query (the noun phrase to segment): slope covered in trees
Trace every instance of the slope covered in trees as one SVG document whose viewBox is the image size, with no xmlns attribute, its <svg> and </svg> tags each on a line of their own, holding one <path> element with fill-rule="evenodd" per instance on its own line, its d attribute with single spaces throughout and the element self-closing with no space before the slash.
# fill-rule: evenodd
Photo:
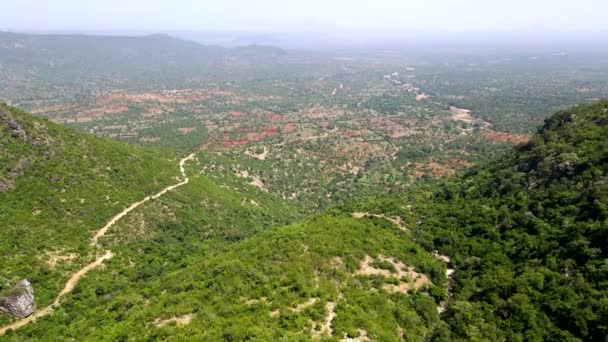
<svg viewBox="0 0 608 342">
<path fill-rule="evenodd" d="M 148 236 L 139 236 L 114 250 L 116 254 L 103 271 L 93 272 L 83 280 L 55 314 L 7 335 L 15 340 L 46 335 L 101 340 L 151 339 L 156 340 L 274 340 L 309 341 L 315 336 L 333 340 L 366 335 L 374 340 L 395 341 L 407 330 L 408 340 L 420 340 L 437 326 L 442 326 L 437 310 L 446 280 L 444 264 L 420 248 L 396 227 L 385 221 L 360 220 L 344 215 L 325 215 L 288 226 L 274 228 L 237 242 L 227 242 L 204 236 L 211 232 L 203 225 L 180 225 L 173 223 L 161 223 L 150 227 Z M 391 262 L 382 258 L 398 261 L 413 268 L 411 275 L 400 277 Z M 369 274 L 361 273 L 361 265 L 368 256 L 376 261 L 369 266 Z M 411 290 L 407 293 L 392 289 L 399 284 Z M 170 323 L 172 318 L 184 320 L 187 324 Z"/>
<path fill-rule="evenodd" d="M 11 107 L 0 105 L 0 202 L 0 219 L 2 226 L 0 233 L 0 256 L 2 263 L 0 274 L 0 285 L 5 291 L 16 279 L 27 277 L 35 284 L 36 300 L 39 305 L 49 304 L 62 287 L 69 272 L 92 257 L 88 244 L 91 233 L 102 226 L 105 221 L 130 203 L 175 182 L 173 177 L 180 174 L 176 162 L 168 159 L 177 159 L 177 156 L 97 138 L 42 120 Z"/>
<path fill-rule="evenodd" d="M 495 340 L 602 340 L 608 332 L 608 100 L 594 105 L 576 107 L 562 111 L 548 118 L 535 136 L 527 143 L 501 158 L 472 169 L 462 177 L 419 192 L 412 214 L 420 224 L 415 231 L 427 248 L 437 248 L 451 256 L 456 268 L 455 298 L 444 318 L 451 328 L 451 336 L 466 339 Z"/>
<path fill-rule="evenodd" d="M 185 337 L 210 340 L 243 338 L 307 340 L 314 336 L 322 337 L 365 336 L 396 340 L 403 329 L 420 339 L 434 326 L 441 325 L 436 307 L 445 297 L 445 264 L 420 248 L 389 220 L 353 218 L 350 212 L 334 212 L 291 225 L 284 226 L 299 217 L 298 210 L 289 202 L 254 186 L 236 176 L 215 177 L 201 170 L 225 168 L 203 159 L 201 154 L 198 160 L 185 165 L 190 180 L 188 184 L 132 211 L 98 241 L 100 250 L 113 250 L 113 259 L 105 260 L 102 267 L 87 274 L 50 314 L 5 335 L 6 339 L 17 340 L 50 337 L 121 340 L 137 336 L 158 339 Z M 87 244 L 93 229 L 97 229 L 112 215 L 97 211 L 90 226 L 81 220 L 70 226 L 78 206 L 115 196 L 110 188 L 97 190 L 95 167 L 79 167 L 94 157 L 85 147 L 96 142 L 105 148 L 96 152 L 96 160 L 106 156 L 104 150 L 129 158 L 148 153 L 150 162 L 164 162 L 157 152 L 90 137 L 28 116 L 19 111 L 4 106 L 6 122 L 4 141 L 12 164 L 26 156 L 33 156 L 33 166 L 17 178 L 11 189 L 3 193 L 2 203 L 11 211 L 5 218 L 11 225 L 1 231 L 14 246 L 26 246 L 20 252 L 9 246 L 2 249 L 14 259 L 1 267 L 6 278 L 31 278 L 40 308 L 56 295 L 64 275 L 85 263 L 93 252 Z M 25 197 L 24 193 L 34 191 L 26 185 L 36 177 L 54 192 L 53 182 L 46 181 L 54 171 L 66 177 L 81 177 L 89 182 L 77 188 L 79 194 L 88 194 L 84 202 L 70 196 L 74 182 L 60 185 L 58 201 L 40 202 Z M 39 134 L 34 125 L 55 142 L 40 151 L 21 140 L 13 122 L 33 140 Z M 138 166 L 135 161 L 114 159 L 111 169 Z M 43 257 L 50 251 L 58 251 L 55 268 L 51 268 Z M 47 211 L 62 211 L 60 227 L 50 226 L 59 218 L 44 216 Z M 35 210 L 41 210 L 39 221 L 32 222 L 28 215 Z M 69 238 L 46 239 L 47 234 L 71 234 Z M 177 327 L 169 323 L 173 317 L 189 325 Z M 44 151 L 50 149 L 56 153 L 43 163 Z M 142 186 L 140 197 L 153 192 Z M 123 209 L 124 203 L 114 208 L 113 215 Z M 132 185 L 122 183 L 123 191 L 129 191 Z M 21 209 L 29 204 L 41 207 Z M 77 253 L 74 259 L 62 258 Z M 54 286 L 44 285 L 49 278 Z M 167 174 L 175 169 L 167 165 Z M 17 215 L 14 223 L 8 215 Z"/>
<path fill-rule="evenodd" d="M 33 340 L 47 337 L 101 340 L 153 339 L 158 340 L 294 340 L 358 338 L 382 341 L 455 340 L 602 340 L 608 333 L 608 181 L 608 100 L 594 105 L 575 107 L 550 116 L 531 140 L 502 156 L 473 167 L 464 174 L 439 182 L 414 186 L 407 192 L 349 202 L 304 220 L 298 206 L 229 172 L 231 166 L 198 153 L 198 160 L 185 165 L 190 183 L 131 212 L 99 241 L 100 247 L 113 249 L 114 256 L 103 268 L 90 273 L 69 293 L 55 313 L 3 336 L 10 340 Z M 2 155 L 4 192 L 0 193 L 1 219 L 10 224 L 2 229 L 2 254 L 9 262 L 1 267 L 7 278 L 27 273 L 45 304 L 51 298 L 74 261 L 60 263 L 54 271 L 38 255 L 57 250 L 78 254 L 75 264 L 82 264 L 90 252 L 86 242 L 92 230 L 126 204 L 124 200 L 109 207 L 104 196 L 115 192 L 129 199 L 147 194 L 173 181 L 176 166 L 159 152 L 93 138 L 30 117 L 13 109 L 2 107 L 2 148 L 10 152 Z M 81 212 L 79 206 L 93 202 L 98 210 Z M 159 180 L 146 183 L 145 165 Z M 63 175 L 58 186 L 50 177 L 55 174 Z M 94 155 L 101 168 L 89 164 Z M 102 179 L 108 187 L 96 192 Z M 128 177 L 123 168 L 134 168 Z"/>
</svg>

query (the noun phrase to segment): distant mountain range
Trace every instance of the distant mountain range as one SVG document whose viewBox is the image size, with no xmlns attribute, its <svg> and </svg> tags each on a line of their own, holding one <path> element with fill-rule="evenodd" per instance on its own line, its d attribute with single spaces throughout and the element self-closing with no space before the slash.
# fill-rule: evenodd
<svg viewBox="0 0 608 342">
<path fill-rule="evenodd" d="M 0 71 L 8 73 L 25 73 L 37 75 L 54 74 L 63 79 L 74 73 L 82 76 L 100 73 L 106 74 L 130 72 L 154 72 L 205 71 L 211 68 L 222 66 L 226 61 L 246 62 L 251 59 L 277 57 L 287 54 L 284 50 L 275 47 L 254 45 L 230 48 L 202 44 L 161 34 L 141 36 L 58 35 L 27 34 L 0 32 Z"/>
</svg>

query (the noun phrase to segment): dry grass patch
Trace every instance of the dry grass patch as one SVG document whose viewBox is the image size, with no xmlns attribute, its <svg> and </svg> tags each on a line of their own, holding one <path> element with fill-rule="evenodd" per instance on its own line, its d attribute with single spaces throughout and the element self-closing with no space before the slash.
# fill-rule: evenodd
<svg viewBox="0 0 608 342">
<path fill-rule="evenodd" d="M 406 266 L 403 262 L 394 260 L 394 258 L 389 258 L 381 256 L 375 259 L 366 254 L 355 275 L 372 276 L 378 275 L 388 278 L 393 277 L 399 279 L 399 284 L 385 284 L 383 287 L 384 290 L 394 293 L 398 292 L 405 293 L 415 289 L 419 289 L 431 283 L 430 279 L 424 274 L 416 272 L 411 266 Z M 387 269 L 377 268 L 373 265 L 376 260 L 390 263 L 393 267 L 395 271 Z M 403 281 L 404 277 L 407 281 Z"/>
<path fill-rule="evenodd" d="M 348 337 L 346 333 L 345 332 L 343 339 L 340 341 L 345 342 L 358 342 L 371 341 L 367 334 L 368 334 L 367 331 L 362 329 L 358 329 L 358 336 L 353 338 Z"/>
<path fill-rule="evenodd" d="M 344 263 L 341 257 L 336 256 L 331 259 L 331 265 L 332 269 L 336 270 L 342 267 Z"/>
<path fill-rule="evenodd" d="M 170 323 L 175 322 L 177 326 L 182 326 L 186 325 L 190 323 L 194 316 L 194 314 L 189 314 L 181 316 L 175 317 L 173 317 L 168 319 L 157 319 L 154 321 L 154 325 L 159 328 L 164 326 Z"/>
<path fill-rule="evenodd" d="M 78 253 L 66 253 L 62 251 L 57 251 L 53 252 L 49 252 L 48 254 L 48 258 L 46 262 L 50 269 L 55 269 L 58 263 L 69 263 L 73 260 L 78 257 Z"/>
<path fill-rule="evenodd" d="M 266 192 L 268 191 L 264 183 L 258 175 L 249 175 L 248 171 L 244 170 L 242 171 L 237 171 L 236 173 L 237 177 L 241 178 L 252 179 L 249 182 L 250 185 L 257 187 L 263 191 Z"/>
<path fill-rule="evenodd" d="M 291 311 L 295 313 L 299 313 L 306 309 L 307 308 L 315 304 L 319 299 L 319 298 L 314 297 L 316 298 L 311 298 L 305 302 L 301 303 L 296 306 L 292 308 L 290 308 Z"/>
<path fill-rule="evenodd" d="M 264 145 L 263 150 L 263 152 L 258 154 L 255 153 L 255 151 L 253 152 L 249 150 L 246 150 L 244 153 L 249 156 L 260 160 L 264 160 L 267 158 L 269 151 Z"/>
<path fill-rule="evenodd" d="M 334 302 L 328 302 L 326 305 L 327 314 L 324 321 L 320 323 L 318 322 L 313 322 L 311 330 L 312 334 L 314 340 L 320 340 L 322 336 L 326 335 L 331 336 L 333 335 L 332 322 L 336 315 L 335 311 L 336 305 Z"/>
<path fill-rule="evenodd" d="M 267 297 L 260 297 L 259 299 L 249 298 L 250 299 L 245 298 L 241 298 L 242 301 L 247 305 L 252 305 L 260 303 L 267 303 Z"/>
</svg>

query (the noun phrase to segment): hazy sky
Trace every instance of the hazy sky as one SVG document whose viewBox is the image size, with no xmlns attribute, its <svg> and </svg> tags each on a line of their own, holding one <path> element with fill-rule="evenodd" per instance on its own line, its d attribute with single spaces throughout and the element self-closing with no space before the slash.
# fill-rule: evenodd
<svg viewBox="0 0 608 342">
<path fill-rule="evenodd" d="M 481 30 L 556 30 L 562 31 L 581 30 L 608 31 L 608 0 L 420 0 L 416 1 L 404 0 L 172 0 L 168 1 L 152 0 L 1 0 L 0 30 L 132 30 L 158 32 L 180 30 L 223 30 L 278 31 L 353 30 L 447 30 L 458 31 Z"/>
</svg>

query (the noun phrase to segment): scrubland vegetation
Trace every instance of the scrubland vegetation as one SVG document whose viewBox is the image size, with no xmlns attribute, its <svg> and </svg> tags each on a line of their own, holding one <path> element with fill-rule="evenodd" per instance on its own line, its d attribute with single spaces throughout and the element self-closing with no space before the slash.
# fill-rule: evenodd
<svg viewBox="0 0 608 342">
<path fill-rule="evenodd" d="M 23 93 L 5 87 L 1 97 L 51 120 L 38 118 L 8 105 L 0 105 L 0 299 L 10 294 L 14 282 L 27 277 L 32 284 L 38 309 L 52 303 L 69 277 L 108 250 L 113 253 L 78 281 L 50 314 L 0 336 L 0 340 L 225 340 L 292 341 L 357 339 L 378 341 L 601 340 L 608 334 L 607 247 L 608 221 L 608 101 L 595 101 L 607 92 L 603 62 L 550 56 L 501 59 L 455 57 L 449 64 L 438 58 L 404 60 L 393 56 L 365 57 L 301 56 L 263 47 L 223 50 L 156 35 L 138 43 L 104 41 L 120 50 L 127 46 L 141 53 L 155 51 L 154 42 L 177 50 L 135 71 L 114 66 L 124 55 L 87 72 L 39 39 L 0 35 L 0 49 L 10 50 L 7 72 Z M 168 186 L 182 184 L 132 209 L 91 245 L 91 237 L 117 213 Z M 15 39 L 33 54 L 64 61 L 58 68 L 19 58 L 24 51 L 12 51 Z M 86 81 L 78 91 L 69 81 L 71 73 L 84 73 Z M 61 43 L 76 49 L 88 45 L 71 36 Z M 194 153 L 181 174 L 178 162 L 188 153 Z M 18 319 L 0 314 L 0 327 Z M 176 60 L 183 63 L 175 69 L 162 69 Z M 563 67 L 575 63 L 577 73 Z M 576 102 L 597 102 L 568 108 Z"/>
</svg>

